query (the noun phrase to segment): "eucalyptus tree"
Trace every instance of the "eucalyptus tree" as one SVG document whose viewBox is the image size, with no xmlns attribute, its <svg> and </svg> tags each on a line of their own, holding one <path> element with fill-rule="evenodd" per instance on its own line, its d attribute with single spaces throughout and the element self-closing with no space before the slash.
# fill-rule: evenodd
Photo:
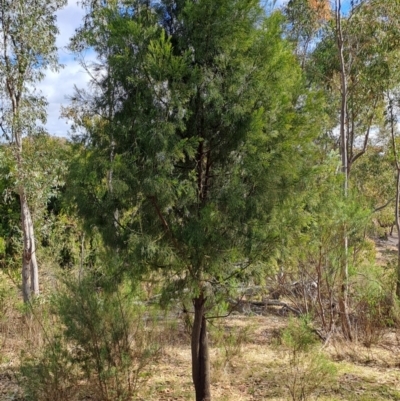
<svg viewBox="0 0 400 401">
<path fill-rule="evenodd" d="M 371 130 L 382 122 L 383 110 L 385 106 L 385 93 L 387 86 L 387 79 L 389 72 L 388 54 L 392 53 L 398 45 L 398 34 L 389 15 L 398 13 L 400 5 L 396 0 L 362 0 L 350 3 L 352 7 L 344 9 L 341 1 L 336 0 L 333 17 L 325 24 L 322 34 L 321 39 L 310 56 L 310 61 L 307 67 L 310 79 L 313 83 L 322 85 L 330 93 L 332 106 L 331 112 L 337 116 L 337 126 L 340 130 L 342 138 L 341 155 L 347 155 L 343 163 L 349 176 L 355 162 L 365 153 L 370 142 Z"/>
<path fill-rule="evenodd" d="M 326 23 L 332 18 L 330 0 L 289 0 L 287 4 L 282 8 L 287 21 L 286 33 L 289 40 L 293 42 L 295 46 L 295 53 L 301 64 L 302 68 L 305 68 L 313 49 L 318 41 L 318 37 Z"/>
<path fill-rule="evenodd" d="M 398 57 L 399 45 L 399 35 L 396 27 L 400 4 L 396 1 L 366 0 L 353 4 L 349 16 L 343 22 L 341 14 L 341 1 L 337 0 L 336 13 L 336 40 L 339 57 L 340 83 L 340 128 L 342 167 L 346 177 L 345 190 L 347 190 L 350 172 L 353 165 L 366 152 L 372 127 L 377 127 L 382 120 L 382 111 L 385 107 L 387 100 L 384 92 L 394 90 L 398 84 L 393 80 L 393 76 L 399 77 L 397 73 L 398 68 L 395 61 Z M 393 124 L 391 105 L 387 111 Z M 346 326 L 351 327 L 347 318 L 348 322 Z M 360 138 L 363 138 L 360 146 Z M 346 290 L 343 293 L 346 298 Z"/>
<path fill-rule="evenodd" d="M 380 41 L 379 52 L 377 52 L 380 68 L 376 71 L 380 76 L 381 84 L 384 89 L 385 99 L 385 128 L 383 132 L 389 133 L 388 137 L 392 155 L 396 179 L 395 190 L 393 191 L 395 199 L 394 220 L 398 233 L 400 233 L 400 165 L 398 122 L 399 109 L 400 67 L 399 59 L 400 53 L 400 28 L 398 17 L 400 10 L 400 4 L 396 1 L 381 2 L 375 1 L 367 11 L 371 18 L 378 21 L 381 28 L 376 33 Z M 400 234 L 398 234 L 398 254 L 396 272 L 396 295 L 400 298 Z"/>
<path fill-rule="evenodd" d="M 211 400 L 207 324 L 214 303 L 237 282 L 244 280 L 271 258 L 278 238 L 279 224 L 273 223 L 272 214 L 292 192 L 298 179 L 303 160 L 307 157 L 314 129 L 307 125 L 307 118 L 315 122 L 311 97 L 304 91 L 301 73 L 289 46 L 282 38 L 280 14 L 266 15 L 258 0 L 240 0 L 160 1 L 155 3 L 133 0 L 129 2 L 112 2 L 98 6 L 88 2 L 89 12 L 86 22 L 72 42 L 76 48 L 107 46 L 107 68 L 102 68 L 95 77 L 98 84 L 107 80 L 114 85 L 115 113 L 107 120 L 100 112 L 110 98 L 102 91 L 93 94 L 92 108 L 69 110 L 78 124 L 83 125 L 86 142 L 82 157 L 75 160 L 80 192 L 75 195 L 81 212 L 102 230 L 107 241 L 129 258 L 125 264 L 132 275 L 142 274 L 150 269 L 156 270 L 165 277 L 165 293 L 170 297 L 181 297 L 187 288 L 193 305 L 194 313 L 191 342 L 193 380 L 197 401 Z M 113 188 L 106 184 L 110 167 L 113 173 Z M 113 141 L 113 159 L 108 158 L 110 137 Z M 99 40 L 95 33 L 106 30 Z"/>
<path fill-rule="evenodd" d="M 352 166 L 366 152 L 372 127 L 379 124 L 380 111 L 384 105 L 384 94 L 388 71 L 387 55 L 388 49 L 382 43 L 388 44 L 386 34 L 388 25 L 385 13 L 382 14 L 382 5 L 386 6 L 390 3 L 394 9 L 398 8 L 398 2 L 384 2 L 377 0 L 368 0 L 352 3 L 349 15 L 344 19 L 342 15 L 342 0 L 336 0 L 335 27 L 334 33 L 338 56 L 340 99 L 340 120 L 339 124 L 340 136 L 340 150 L 342 157 L 342 167 L 345 177 L 344 189 L 346 194 L 349 187 L 349 177 Z M 342 314 L 342 326 L 346 337 L 351 338 L 350 322 L 347 311 L 347 281 L 348 277 L 347 256 L 344 257 L 342 272 L 343 281 L 339 303 Z M 345 256 L 347 252 L 347 235 L 345 226 L 344 239 Z M 394 39 L 393 34 L 389 34 L 390 38 Z M 362 137 L 362 144 L 359 143 Z"/>
<path fill-rule="evenodd" d="M 398 12 L 399 3 L 395 1 L 367 0 L 354 1 L 345 8 L 340 0 L 333 1 L 332 12 L 325 14 L 326 18 L 317 20 L 318 13 L 312 3 L 319 3 L 320 7 L 328 2 L 294 0 L 289 2 L 287 15 L 293 19 L 299 6 L 306 7 L 312 18 L 297 20 L 298 30 L 306 38 L 315 33 L 318 25 L 320 34 L 306 60 L 305 66 L 309 79 L 310 86 L 317 85 L 324 89 L 331 104 L 330 113 L 334 118 L 332 122 L 332 130 L 338 129 L 338 138 L 333 135 L 333 145 L 338 146 L 342 161 L 342 172 L 345 178 L 343 186 L 345 195 L 352 190 L 351 172 L 354 164 L 365 154 L 371 141 L 371 131 L 381 123 L 385 101 L 386 79 L 388 72 L 387 54 L 398 42 L 396 30 L 391 28 L 387 16 L 387 10 L 392 9 L 394 13 Z M 347 261 L 348 237 L 345 223 L 343 229 L 343 257 L 341 270 L 343 284 L 339 290 L 339 301 L 342 319 L 342 327 L 345 337 L 351 339 L 351 331 L 347 308 L 347 288 L 348 274 Z"/>
<path fill-rule="evenodd" d="M 385 147 L 381 153 L 386 153 L 385 156 L 388 157 L 394 167 L 395 185 L 390 180 L 389 182 L 392 186 L 392 197 L 395 198 L 394 216 L 394 221 L 398 232 L 400 232 L 400 215 L 399 211 L 400 197 L 400 163 L 399 144 L 398 121 L 400 98 L 399 92 L 400 74 L 400 66 L 399 62 L 400 50 L 400 40 L 398 15 L 400 11 L 400 4 L 397 2 L 377 2 L 371 3 L 375 6 L 367 9 L 371 19 L 380 20 L 381 29 L 375 33 L 380 38 L 379 54 L 377 51 L 377 57 L 380 67 L 379 72 L 381 84 L 384 89 L 385 110 L 384 117 L 384 123 L 381 127 L 380 134 L 383 143 Z M 399 236 L 398 249 L 398 254 L 396 272 L 396 295 L 400 298 L 400 238 Z"/>
<path fill-rule="evenodd" d="M 46 122 L 46 99 L 36 90 L 35 85 L 43 79 L 46 68 L 58 68 L 56 42 L 57 30 L 55 12 L 66 4 L 66 0 L 0 0 L 0 128 L 5 139 L 10 145 L 14 156 L 16 173 L 16 191 L 20 200 L 23 241 L 22 270 L 22 287 L 24 301 L 28 301 L 32 294 L 39 294 L 39 282 L 34 229 L 31 208 L 28 201 L 29 195 L 25 184 L 35 179 L 29 173 L 24 159 L 23 144 L 23 137 L 36 135 L 42 131 L 37 122 Z"/>
</svg>

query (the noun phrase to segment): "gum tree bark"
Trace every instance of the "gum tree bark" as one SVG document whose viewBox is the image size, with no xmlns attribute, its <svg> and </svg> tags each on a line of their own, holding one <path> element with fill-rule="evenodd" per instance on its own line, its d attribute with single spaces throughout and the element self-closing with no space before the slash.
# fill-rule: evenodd
<svg viewBox="0 0 400 401">
<path fill-rule="evenodd" d="M 38 266 L 36 256 L 36 248 L 32 218 L 24 189 L 22 187 L 20 191 L 21 219 L 23 235 L 23 239 L 22 268 L 22 276 L 23 278 L 22 283 L 23 299 L 25 303 L 30 300 L 31 295 L 39 295 L 39 281 Z"/>
</svg>

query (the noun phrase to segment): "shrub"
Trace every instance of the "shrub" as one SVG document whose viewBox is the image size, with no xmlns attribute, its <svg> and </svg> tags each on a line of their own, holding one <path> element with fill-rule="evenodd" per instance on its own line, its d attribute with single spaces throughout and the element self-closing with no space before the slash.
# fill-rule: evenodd
<svg viewBox="0 0 400 401">
<path fill-rule="evenodd" d="M 333 379 L 336 373 L 336 367 L 317 349 L 318 339 L 310 326 L 307 317 L 290 320 L 288 327 L 283 331 L 282 340 L 282 344 L 289 359 L 289 365 L 285 373 L 284 382 L 292 401 L 306 401 L 320 387 L 325 383 Z"/>
<path fill-rule="evenodd" d="M 220 368 L 224 369 L 229 365 L 231 365 L 234 359 L 242 354 L 243 348 L 244 345 L 249 342 L 249 336 L 253 326 L 227 326 L 223 324 L 226 322 L 222 321 L 214 325 L 211 331 L 211 337 L 212 343 L 218 350 L 219 357 L 215 362 L 215 368 Z"/>
<path fill-rule="evenodd" d="M 38 357 L 33 357 L 26 354 L 22 355 L 21 371 L 22 379 L 21 384 L 25 391 L 26 399 L 34 401 L 60 401 L 71 400 L 77 390 L 76 384 L 79 376 L 77 373 L 70 354 L 67 349 L 64 339 L 59 336 L 55 336 L 43 349 L 41 353 Z"/>
<path fill-rule="evenodd" d="M 143 308 L 133 300 L 129 291 L 124 291 L 121 286 L 110 293 L 94 288 L 92 279 L 89 277 L 81 282 L 69 281 L 65 290 L 54 298 L 54 312 L 58 315 L 62 328 L 62 336 L 53 338 L 46 346 L 39 357 L 26 360 L 21 369 L 24 379 L 22 383 L 32 399 L 39 401 L 71 399 L 70 391 L 77 391 L 76 383 L 82 383 L 79 390 L 81 396 L 87 396 L 100 401 L 118 401 L 131 400 L 136 390 L 140 378 L 147 364 L 157 353 L 158 347 L 150 325 L 151 320 L 144 318 Z"/>
<path fill-rule="evenodd" d="M 360 277 L 354 296 L 354 310 L 353 325 L 359 339 L 366 347 L 370 347 L 375 344 L 377 344 L 382 337 L 386 328 L 396 322 L 397 318 L 396 303 L 390 286 L 384 283 L 384 277 L 380 268 L 372 266 Z"/>
</svg>

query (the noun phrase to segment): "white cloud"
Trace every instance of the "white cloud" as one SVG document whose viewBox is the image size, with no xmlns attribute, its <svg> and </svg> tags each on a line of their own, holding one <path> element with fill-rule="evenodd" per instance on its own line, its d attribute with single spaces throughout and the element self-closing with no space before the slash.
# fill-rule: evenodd
<svg viewBox="0 0 400 401">
<path fill-rule="evenodd" d="M 39 88 L 48 101 L 48 120 L 46 126 L 46 128 L 51 135 L 62 136 L 67 136 L 68 126 L 67 121 L 59 118 L 61 106 L 66 106 L 69 102 L 68 97 L 74 94 L 74 86 L 81 88 L 86 87 L 89 80 L 89 77 L 77 61 L 73 60 L 64 65 L 66 66 L 58 72 L 49 71 L 44 80 L 40 83 Z"/>
<path fill-rule="evenodd" d="M 62 136 L 67 136 L 69 126 L 66 120 L 60 118 L 60 112 L 61 106 L 65 106 L 69 104 L 68 97 L 73 94 L 75 85 L 81 88 L 87 85 L 89 78 L 72 54 L 66 48 L 70 38 L 81 23 L 85 12 L 77 5 L 76 0 L 68 0 L 68 5 L 57 13 L 57 22 L 60 32 L 57 41 L 57 46 L 59 50 L 59 57 L 60 61 L 65 67 L 58 72 L 47 71 L 46 77 L 38 86 L 38 88 L 46 98 L 48 102 L 48 120 L 45 126 L 47 130 L 51 135 Z"/>
<path fill-rule="evenodd" d="M 68 0 L 68 5 L 61 10 L 57 14 L 57 22 L 60 32 L 60 33 L 57 39 L 57 46 L 60 48 L 64 47 L 67 45 L 70 38 L 74 33 L 81 23 L 84 16 L 84 10 L 79 6 L 75 0 Z"/>
</svg>

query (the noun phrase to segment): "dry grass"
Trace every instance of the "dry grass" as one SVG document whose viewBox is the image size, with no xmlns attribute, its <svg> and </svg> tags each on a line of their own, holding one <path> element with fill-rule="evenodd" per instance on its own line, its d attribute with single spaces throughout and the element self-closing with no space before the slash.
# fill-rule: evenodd
<svg viewBox="0 0 400 401">
<path fill-rule="evenodd" d="M 238 352 L 230 358 L 228 363 L 223 359 L 227 356 L 218 346 L 211 349 L 212 368 L 212 392 L 214 401 L 242 401 L 269 400 L 273 401 L 290 400 L 282 377 L 288 362 L 279 345 L 279 333 L 287 325 L 287 318 L 270 315 L 264 316 L 238 316 L 224 320 L 223 325 L 229 330 L 233 328 L 251 327 Z M 390 330 L 385 336 L 381 345 L 367 349 L 361 345 L 332 341 L 324 351 L 338 367 L 338 380 L 326 383 L 315 395 L 321 400 L 358 400 L 363 401 L 400 400 L 400 373 L 398 367 L 400 363 L 399 333 Z M 163 351 L 158 361 L 151 367 L 152 375 L 144 380 L 139 390 L 138 399 L 144 401 L 173 401 L 194 400 L 191 378 L 191 366 L 189 342 L 182 326 L 176 325 L 172 331 L 167 326 L 168 334 L 164 336 L 165 342 Z M 3 343 L 1 355 L 3 360 L 0 369 L 0 400 L 23 400 L 16 381 L 15 370 L 19 362 L 19 355 L 29 337 L 37 335 L 38 328 L 31 321 L 27 321 L 15 314 L 7 327 L 7 333 L 3 324 L 0 332 Z"/>
<path fill-rule="evenodd" d="M 287 317 L 279 316 L 269 310 L 264 316 L 249 316 L 237 315 L 213 323 L 217 328 L 210 325 L 210 332 L 212 371 L 212 389 L 213 401 L 259 401 L 264 400 L 277 401 L 290 400 L 284 377 L 288 370 L 288 355 L 281 349 L 280 336 L 288 321 Z M 309 400 L 318 399 L 324 401 L 342 400 L 367 401 L 400 400 L 400 331 L 392 329 L 386 331 L 378 346 L 367 348 L 360 343 L 345 343 L 334 339 L 322 350 L 336 366 L 338 371 L 337 378 L 325 381 Z M 163 347 L 158 360 L 151 366 L 150 375 L 142 378 L 137 399 L 143 401 L 190 401 L 194 400 L 191 372 L 190 340 L 181 319 L 177 317 L 174 321 L 160 321 L 160 337 Z M 34 317 L 25 318 L 17 303 L 18 295 L 14 289 L 14 295 L 10 296 L 9 304 L 3 305 L 3 315 L 0 320 L 0 400 L 24 401 L 16 376 L 22 350 L 39 347 L 43 342 L 43 328 Z M 240 334 L 240 339 L 229 346 L 216 334 L 222 330 L 225 336 Z M 3 275 L 0 280 L 7 280 Z"/>
<path fill-rule="evenodd" d="M 240 316 L 224 320 L 226 327 L 241 327 L 250 325 L 252 329 L 242 347 L 241 353 L 233 357 L 229 364 L 221 363 L 221 350 L 214 347 L 211 352 L 212 364 L 212 392 L 214 401 L 244 401 L 269 400 L 273 401 L 290 400 L 282 377 L 288 363 L 288 359 L 279 347 L 279 333 L 287 324 L 287 318 L 268 315 L 248 317 Z M 400 350 L 397 339 L 397 333 L 392 331 L 387 333 L 381 345 L 367 349 L 359 344 L 350 344 L 337 341 L 330 344 L 324 351 L 335 364 L 338 370 L 338 379 L 333 381 L 328 380 L 311 399 L 330 400 L 359 400 L 363 401 L 400 400 L 400 373 L 398 368 L 400 361 Z M 140 400 L 151 401 L 194 400 L 190 368 L 191 370 L 190 351 L 189 346 L 182 341 L 166 347 L 162 356 L 154 368 L 155 374 L 140 391 Z"/>
</svg>

